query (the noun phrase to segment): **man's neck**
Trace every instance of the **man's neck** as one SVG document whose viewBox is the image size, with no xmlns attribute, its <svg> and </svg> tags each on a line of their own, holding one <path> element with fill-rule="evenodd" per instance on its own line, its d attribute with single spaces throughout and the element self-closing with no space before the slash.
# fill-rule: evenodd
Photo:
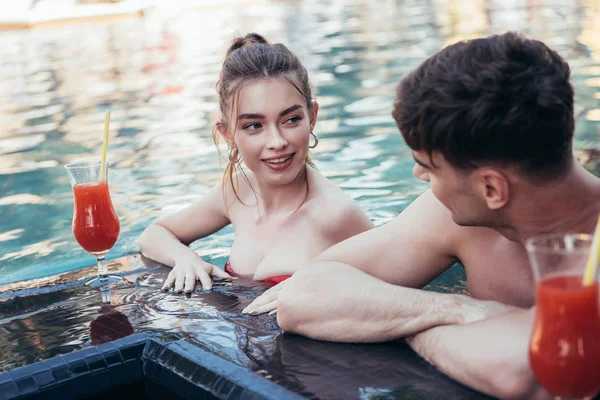
<svg viewBox="0 0 600 400">
<path fill-rule="evenodd" d="M 510 240 L 524 244 L 527 239 L 535 235 L 554 233 L 593 233 L 600 213 L 600 179 L 594 176 L 583 168 L 579 163 L 575 162 L 571 172 L 563 179 L 540 186 L 529 185 L 519 188 L 521 193 L 517 195 L 510 211 L 510 226 L 496 229 Z"/>
</svg>

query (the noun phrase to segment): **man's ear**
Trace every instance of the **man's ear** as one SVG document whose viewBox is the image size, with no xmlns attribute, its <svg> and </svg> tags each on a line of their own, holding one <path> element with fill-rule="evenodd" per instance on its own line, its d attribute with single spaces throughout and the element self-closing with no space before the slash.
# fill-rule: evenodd
<svg viewBox="0 0 600 400">
<path fill-rule="evenodd" d="M 314 100 L 312 109 L 309 111 L 310 127 L 310 131 L 313 131 L 317 121 L 317 118 L 319 107 L 318 103 Z"/>
<path fill-rule="evenodd" d="M 223 138 L 229 147 L 233 147 L 233 140 L 232 136 L 229 132 L 225 123 L 221 121 L 220 121 L 216 123 L 216 128 L 219 133 Z"/>
<path fill-rule="evenodd" d="M 480 168 L 475 174 L 474 178 L 475 180 L 474 184 L 477 192 L 479 193 L 486 203 L 489 209 L 494 210 L 500 209 L 508 203 L 510 198 L 510 183 L 506 176 L 500 171 L 494 168 Z"/>
</svg>

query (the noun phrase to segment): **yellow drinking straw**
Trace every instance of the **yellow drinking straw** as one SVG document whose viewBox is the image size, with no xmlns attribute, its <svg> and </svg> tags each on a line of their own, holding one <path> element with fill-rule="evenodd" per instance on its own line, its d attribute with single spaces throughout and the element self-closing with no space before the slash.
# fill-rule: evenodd
<svg viewBox="0 0 600 400">
<path fill-rule="evenodd" d="M 102 147 L 102 154 L 100 170 L 99 175 L 99 182 L 102 182 L 104 179 L 104 174 L 106 163 L 106 159 L 109 136 L 110 110 L 107 110 L 105 116 L 105 132 L 104 139 Z"/>
<path fill-rule="evenodd" d="M 599 257 L 600 257 L 600 217 L 599 217 L 594 234 L 592 243 L 590 249 L 584 277 L 584 286 L 590 286 L 595 282 L 597 273 Z"/>
</svg>

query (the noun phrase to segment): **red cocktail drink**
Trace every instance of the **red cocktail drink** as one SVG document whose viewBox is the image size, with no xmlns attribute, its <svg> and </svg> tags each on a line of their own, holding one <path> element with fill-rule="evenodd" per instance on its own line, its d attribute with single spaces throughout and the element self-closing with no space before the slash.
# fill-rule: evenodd
<svg viewBox="0 0 600 400">
<path fill-rule="evenodd" d="M 583 276 L 554 276 L 543 279 L 537 288 L 537 303 L 536 318 L 529 351 L 531 367 L 537 379 L 552 395 L 570 398 L 580 398 L 592 396 L 600 391 L 600 324 L 598 283 L 588 286 L 583 286 Z"/>
<path fill-rule="evenodd" d="M 527 239 L 526 246 L 536 283 L 536 309 L 535 320 L 529 347 L 529 358 L 532 371 L 539 382 L 554 398 L 566 399 L 590 399 L 600 391 L 600 336 L 599 289 L 597 273 L 586 270 L 593 240 L 593 236 L 585 234 L 562 234 L 541 235 Z M 583 277 L 586 273 L 590 275 L 585 285 Z"/>
<path fill-rule="evenodd" d="M 104 254 L 112 248 L 118 238 L 120 230 L 120 225 L 119 220 L 115 212 L 111 201 L 107 181 L 101 182 L 80 184 L 73 187 L 75 208 L 74 207 L 73 232 L 76 240 L 85 250 L 93 254 Z"/>
<path fill-rule="evenodd" d="M 82 248 L 97 257 L 98 276 L 85 284 L 92 286 L 102 286 L 122 280 L 122 278 L 108 275 L 105 256 L 117 241 L 120 231 L 120 223 L 111 201 L 108 185 L 108 163 L 102 164 L 99 160 L 89 162 L 78 162 L 66 165 L 73 190 L 74 198 L 74 214 L 72 227 L 75 238 Z"/>
</svg>

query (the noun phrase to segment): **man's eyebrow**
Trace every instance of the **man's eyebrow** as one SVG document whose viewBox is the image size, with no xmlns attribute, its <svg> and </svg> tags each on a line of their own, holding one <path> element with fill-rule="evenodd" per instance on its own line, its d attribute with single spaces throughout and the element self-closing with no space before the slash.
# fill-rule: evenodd
<svg viewBox="0 0 600 400">
<path fill-rule="evenodd" d="M 297 110 L 303 107 L 299 104 L 296 104 L 284 110 L 280 113 L 280 117 Z"/>
<path fill-rule="evenodd" d="M 428 165 L 424 163 L 415 157 L 414 154 L 412 156 L 415 162 L 422 167 L 427 169 L 431 169 L 432 168 Z"/>
</svg>

